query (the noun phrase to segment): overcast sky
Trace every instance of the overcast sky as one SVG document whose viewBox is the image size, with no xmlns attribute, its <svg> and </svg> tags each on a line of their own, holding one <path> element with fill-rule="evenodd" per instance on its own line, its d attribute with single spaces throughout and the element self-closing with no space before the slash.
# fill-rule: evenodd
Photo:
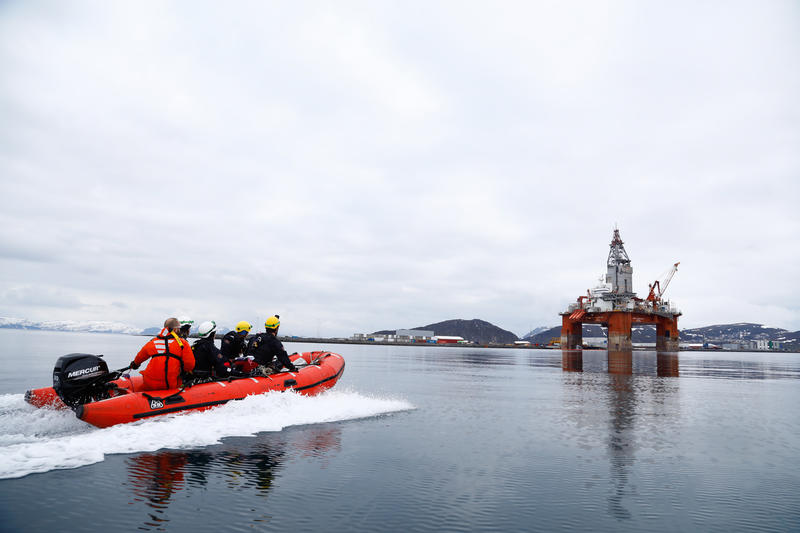
<svg viewBox="0 0 800 533">
<path fill-rule="evenodd" d="M 618 225 L 634 269 L 634 288 L 645 297 L 648 285 L 678 260 L 681 264 L 666 294 L 682 311 L 681 328 L 745 321 L 800 330 L 800 4 L 792 1 L 748 2 L 197 2 L 180 2 L 0 2 L 0 315 L 38 320 L 116 320 L 147 328 L 178 314 L 230 324 L 244 318 L 261 327 L 266 317 L 279 312 L 284 334 L 332 336 L 418 326 L 453 318 L 481 318 L 522 336 L 533 327 L 560 324 L 559 313 L 603 274 L 614 225 Z"/>
</svg>

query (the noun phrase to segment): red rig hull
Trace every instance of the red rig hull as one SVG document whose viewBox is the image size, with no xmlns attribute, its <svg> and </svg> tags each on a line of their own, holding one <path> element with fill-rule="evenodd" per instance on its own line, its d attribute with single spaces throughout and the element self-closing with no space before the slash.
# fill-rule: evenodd
<svg viewBox="0 0 800 533">
<path fill-rule="evenodd" d="M 155 390 L 141 391 L 142 376 L 123 377 L 113 382 L 120 388 L 120 394 L 110 398 L 78 406 L 75 410 L 77 416 L 88 423 L 102 428 L 176 412 L 204 410 L 252 395 L 275 391 L 293 390 L 306 395 L 314 395 L 334 386 L 344 371 L 345 363 L 341 355 L 330 352 L 308 352 L 290 356 L 295 365 L 300 366 L 298 372 L 283 372 L 264 377 L 250 377 L 197 384 L 183 389 Z M 28 390 L 24 396 L 27 402 L 37 407 L 68 408 L 61 400 L 52 387 Z"/>
</svg>

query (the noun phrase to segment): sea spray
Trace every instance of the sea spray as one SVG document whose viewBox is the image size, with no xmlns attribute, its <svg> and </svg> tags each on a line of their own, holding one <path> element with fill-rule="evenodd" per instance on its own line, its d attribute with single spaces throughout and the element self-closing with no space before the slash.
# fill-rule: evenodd
<svg viewBox="0 0 800 533">
<path fill-rule="evenodd" d="M 335 390 L 316 396 L 306 396 L 291 392 L 276 392 L 252 396 L 203 412 L 193 412 L 157 417 L 153 419 L 101 429 L 95 428 L 77 419 L 70 410 L 36 409 L 24 403 L 22 395 L 0 395 L 0 478 L 15 478 L 56 469 L 74 468 L 102 461 L 107 454 L 149 452 L 165 448 L 195 448 L 217 444 L 225 437 L 254 435 L 261 432 L 275 432 L 291 426 L 359 419 L 413 409 L 413 405 L 401 399 L 370 397 L 349 390 Z"/>
</svg>

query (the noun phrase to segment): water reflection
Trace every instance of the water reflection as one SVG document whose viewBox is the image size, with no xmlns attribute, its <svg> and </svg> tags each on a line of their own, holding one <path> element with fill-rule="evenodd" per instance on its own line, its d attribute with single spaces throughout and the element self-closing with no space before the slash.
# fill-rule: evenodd
<svg viewBox="0 0 800 533">
<path fill-rule="evenodd" d="M 582 350 L 562 350 L 562 370 L 569 372 L 583 372 L 583 354 Z"/>
<path fill-rule="evenodd" d="M 795 380 L 800 379 L 800 370 L 796 362 L 796 354 L 759 354 L 730 352 L 726 353 L 712 354 L 706 352 L 697 354 L 691 354 L 690 358 L 684 358 L 683 365 L 684 376 L 699 376 L 717 379 L 738 380 L 790 379 Z"/>
<path fill-rule="evenodd" d="M 139 528 L 145 530 L 164 530 L 170 521 L 168 510 L 177 493 L 183 490 L 202 489 L 216 485 L 221 481 L 227 486 L 226 493 L 242 491 L 266 498 L 274 481 L 289 458 L 298 457 L 323 457 L 332 451 L 339 450 L 341 442 L 340 429 L 334 426 L 323 428 L 307 428 L 287 433 L 259 435 L 254 442 L 250 439 L 237 440 L 234 446 L 217 447 L 196 451 L 162 451 L 154 453 L 144 453 L 127 458 L 128 481 L 133 495 L 133 503 L 142 502 L 146 505 L 146 517 Z"/>
<path fill-rule="evenodd" d="M 139 501 L 146 500 L 153 511 L 148 513 L 149 521 L 145 521 L 144 525 L 157 528 L 168 520 L 164 517 L 164 512 L 168 507 L 173 494 L 184 487 L 184 478 L 185 466 L 187 461 L 185 453 L 162 452 L 155 454 L 144 454 L 137 456 L 133 462 L 129 459 L 128 466 L 129 481 L 133 488 L 134 493 Z"/>
<path fill-rule="evenodd" d="M 569 372 L 606 372 L 617 375 L 655 375 L 661 377 L 679 377 L 679 364 L 678 353 L 674 352 L 616 351 L 612 350 L 606 351 L 562 350 L 562 370 Z"/>
<path fill-rule="evenodd" d="M 609 405 L 610 410 L 608 443 L 611 489 L 608 499 L 609 512 L 618 519 L 631 519 L 631 514 L 624 505 L 624 499 L 628 491 L 629 471 L 634 462 L 635 453 L 635 441 L 634 424 L 636 408 L 636 394 L 628 377 L 632 372 L 631 357 L 627 357 L 620 354 L 614 354 L 615 360 L 612 366 L 612 354 L 609 352 L 609 359 L 610 387 L 611 391 Z"/>
<path fill-rule="evenodd" d="M 678 353 L 672 352 L 657 352 L 657 375 L 664 377 L 679 377 L 679 362 Z"/>
<path fill-rule="evenodd" d="M 494 365 L 511 365 L 516 364 L 516 354 L 509 350 L 498 350 L 451 348 L 439 349 L 435 351 L 431 350 L 427 351 L 434 356 L 437 363 L 443 363 L 448 365 L 467 366 L 473 365 L 484 367 Z"/>
<path fill-rule="evenodd" d="M 630 351 L 616 351 L 608 350 L 607 357 L 608 364 L 607 366 L 609 374 L 629 375 L 633 375 L 633 353 Z M 615 380 L 611 383 L 615 381 L 619 382 L 624 380 Z"/>
<path fill-rule="evenodd" d="M 592 438 L 605 437 L 609 471 L 609 482 L 607 500 L 608 512 L 620 521 L 633 519 L 630 509 L 637 494 L 631 480 L 641 436 L 637 439 L 637 435 L 646 434 L 651 447 L 658 439 L 660 433 L 669 432 L 663 421 L 670 419 L 663 414 L 673 408 L 670 399 L 676 397 L 678 381 L 655 379 L 651 377 L 666 378 L 679 377 L 678 353 L 672 352 L 605 351 L 562 350 L 562 370 L 573 375 L 566 382 L 579 398 L 585 398 L 586 389 L 592 389 L 588 397 L 604 399 L 604 404 L 580 405 L 574 416 L 579 427 L 591 428 Z"/>
<path fill-rule="evenodd" d="M 655 375 L 661 377 L 705 377 L 731 380 L 758 379 L 800 379 L 800 369 L 793 354 L 754 354 L 747 352 L 712 353 L 708 352 L 680 352 L 675 352 L 580 350 L 562 350 L 562 370 L 569 372 L 606 372 L 613 374 Z"/>
</svg>

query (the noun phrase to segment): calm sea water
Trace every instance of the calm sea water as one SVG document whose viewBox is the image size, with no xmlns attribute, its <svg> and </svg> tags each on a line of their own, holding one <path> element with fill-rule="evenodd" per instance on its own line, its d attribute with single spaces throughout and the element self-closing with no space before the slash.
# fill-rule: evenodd
<svg viewBox="0 0 800 533">
<path fill-rule="evenodd" d="M 37 410 L 23 403 L 25 389 L 48 384 L 56 357 L 71 352 L 104 353 L 111 369 L 125 366 L 146 339 L 131 336 L 0 330 L 0 493 L 0 531 L 554 531 L 784 531 L 800 529 L 800 354 L 559 352 L 543 350 L 286 344 L 290 352 L 324 348 L 343 354 L 348 365 L 335 389 L 313 399 L 293 394 L 270 394 L 201 413 L 170 417 L 100 430 L 78 421 L 71 413 Z"/>
</svg>

